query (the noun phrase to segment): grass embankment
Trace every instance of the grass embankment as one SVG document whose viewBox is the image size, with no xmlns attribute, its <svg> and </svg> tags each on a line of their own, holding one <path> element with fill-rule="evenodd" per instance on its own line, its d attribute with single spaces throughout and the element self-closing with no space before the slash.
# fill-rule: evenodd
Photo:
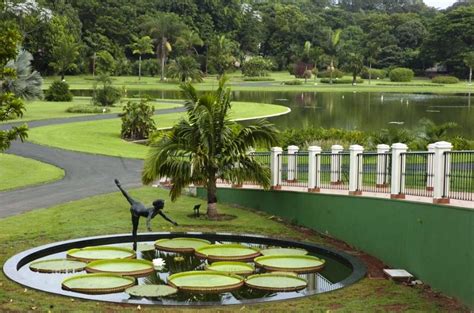
<svg viewBox="0 0 474 313">
<path fill-rule="evenodd" d="M 48 164 L 14 155 L 0 153 L 0 191 L 2 191 L 50 182 L 64 178 L 64 170 Z"/>
<path fill-rule="evenodd" d="M 148 148 L 145 146 L 128 142 L 121 139 L 120 136 L 121 123 L 120 119 L 111 119 L 111 120 L 83 122 L 46 126 L 32 129 L 29 132 L 29 140 L 35 143 L 70 150 L 98 154 L 131 158 L 145 158 Z M 234 102 L 231 117 L 235 119 L 241 119 L 256 118 L 268 115 L 288 113 L 289 108 L 282 106 L 258 103 L 240 102 Z M 172 127 L 178 120 L 184 116 L 184 113 L 173 113 L 171 114 L 158 115 L 154 117 L 157 128 L 165 128 Z"/>
<path fill-rule="evenodd" d="M 4 263 L 8 257 L 32 247 L 63 240 L 88 236 L 122 233 L 130 233 L 130 222 L 128 205 L 120 193 L 114 193 L 62 204 L 51 208 L 38 210 L 0 220 L 0 264 Z M 361 282 L 341 290 L 304 299 L 269 304 L 223 307 L 213 308 L 221 312 L 242 311 L 263 311 L 272 312 L 277 311 L 300 312 L 337 310 L 352 312 L 383 311 L 413 311 L 436 312 L 446 311 L 453 307 L 446 307 L 448 301 L 443 297 L 428 297 L 429 293 L 417 288 L 408 287 L 385 280 L 378 280 L 363 279 Z M 222 213 L 237 215 L 237 219 L 230 221 L 214 222 L 189 218 L 193 206 L 198 202 L 205 206 L 204 202 L 195 198 L 183 197 L 174 203 L 170 202 L 166 191 L 152 188 L 143 188 L 131 191 L 131 195 L 149 204 L 157 198 L 166 199 L 165 213 L 178 222 L 179 227 L 175 227 L 158 217 L 152 223 L 154 231 L 189 231 L 212 232 L 221 231 L 239 233 L 253 233 L 330 245 L 325 239 L 313 233 L 303 232 L 279 222 L 269 216 L 220 204 L 219 208 Z M 49 312 L 136 312 L 137 306 L 118 305 L 60 297 L 28 289 L 8 280 L 1 272 L 0 277 L 0 312 L 24 312 L 28 311 Z M 162 308 L 142 306 L 140 310 L 148 312 L 189 312 L 193 309 Z M 141 223 L 139 231 L 145 231 L 145 223 Z"/>
<path fill-rule="evenodd" d="M 246 81 L 239 71 L 228 75 L 230 80 L 230 85 L 233 91 L 273 91 L 277 92 L 292 91 L 343 92 L 350 92 L 354 91 L 363 92 L 386 92 L 409 93 L 463 93 L 474 92 L 474 85 L 469 85 L 464 81 L 454 84 L 433 84 L 428 78 L 416 78 L 412 82 L 404 83 L 400 83 L 392 82 L 388 79 L 378 80 L 372 80 L 371 84 L 366 80 L 361 84 L 354 86 L 350 84 L 326 84 L 320 83 L 320 79 L 309 79 L 306 84 L 301 78 L 302 85 L 284 85 L 283 82 L 288 81 L 295 80 L 295 77 L 286 72 L 272 72 L 268 77 L 270 81 Z M 138 81 L 138 77 L 132 76 L 124 76 L 122 77 L 113 77 L 113 82 L 115 86 L 120 87 L 124 86 L 128 90 L 179 90 L 179 84 L 175 82 L 161 82 L 159 77 L 143 77 L 141 81 Z M 68 76 L 67 81 L 70 85 L 70 89 L 80 90 L 93 89 L 94 81 L 91 75 L 81 75 L 79 76 Z M 213 90 L 217 88 L 218 82 L 215 75 L 211 75 L 205 78 L 203 82 L 194 84 L 198 90 Z M 43 88 L 47 88 L 58 77 L 46 77 L 44 83 Z M 344 79 L 351 79 L 351 77 L 344 77 Z"/>
<path fill-rule="evenodd" d="M 73 102 L 50 102 L 41 100 L 28 102 L 25 104 L 26 110 L 22 118 L 18 119 L 3 121 L 0 123 L 23 122 L 48 119 L 61 118 L 67 118 L 81 116 L 103 114 L 101 113 L 70 113 L 65 111 L 70 107 L 80 105 L 86 106 L 91 105 L 91 97 L 74 97 Z M 171 103 L 149 102 L 150 104 L 155 106 L 155 109 L 167 109 L 181 106 L 181 103 Z M 109 107 L 110 111 L 109 113 L 118 113 L 122 112 L 122 104 L 129 100 L 134 100 L 139 101 L 139 99 L 124 99 L 125 102 L 120 103 L 113 107 Z"/>
</svg>

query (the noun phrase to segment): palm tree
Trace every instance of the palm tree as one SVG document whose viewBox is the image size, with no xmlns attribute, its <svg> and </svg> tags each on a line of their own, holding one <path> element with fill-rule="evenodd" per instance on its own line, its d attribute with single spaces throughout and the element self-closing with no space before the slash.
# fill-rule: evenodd
<svg viewBox="0 0 474 313">
<path fill-rule="evenodd" d="M 223 76 L 227 70 L 231 68 L 236 60 L 234 54 L 236 47 L 236 43 L 230 39 L 229 39 L 224 35 L 219 36 L 215 36 L 212 40 L 208 50 L 208 54 L 209 62 L 211 66 L 218 75 L 219 80 Z"/>
<path fill-rule="evenodd" d="M 472 85 L 472 72 L 474 65 L 474 51 L 472 51 L 468 53 L 465 55 L 464 61 L 465 63 L 469 68 L 469 85 Z"/>
<path fill-rule="evenodd" d="M 225 86 L 227 80 L 224 76 L 219 82 L 218 90 L 198 96 L 195 88 L 190 84 L 183 84 L 181 88 L 183 97 L 187 99 L 185 105 L 187 117 L 183 119 L 167 134 L 159 141 L 153 144 L 145 163 L 142 177 L 143 183 L 148 184 L 160 177 L 169 177 L 172 182 L 170 194 L 173 201 L 181 194 L 182 189 L 191 184 L 205 185 L 207 189 L 207 213 L 210 218 L 214 218 L 218 215 L 217 208 L 217 179 L 223 179 L 233 183 L 240 184 L 247 180 L 256 181 L 266 188 L 270 187 L 270 171 L 259 162 L 247 154 L 250 148 L 258 145 L 269 146 L 275 142 L 277 132 L 273 125 L 264 120 L 260 120 L 253 125 L 243 126 L 230 120 L 229 114 L 231 109 L 231 91 Z"/>
<path fill-rule="evenodd" d="M 149 33 L 154 40 L 156 45 L 156 54 L 159 59 L 161 59 L 161 80 L 163 81 L 165 77 L 165 63 L 168 55 L 172 50 L 171 40 L 176 37 L 178 37 L 181 32 L 185 27 L 185 26 L 180 20 L 178 15 L 171 13 L 159 13 L 155 18 L 151 19 L 143 25 L 144 29 Z"/>
<path fill-rule="evenodd" d="M 80 46 L 75 40 L 73 36 L 68 34 L 61 34 L 57 39 L 57 41 L 52 48 L 51 53 L 53 57 L 53 61 L 49 64 L 56 72 L 61 74 L 61 80 L 64 80 L 65 76 L 65 72 L 69 70 L 75 69 L 77 66 L 75 62 L 80 53 L 79 52 Z"/>
<path fill-rule="evenodd" d="M 168 68 L 168 73 L 170 77 L 179 79 L 183 83 L 189 80 L 197 82 L 202 82 L 202 78 L 203 74 L 199 68 L 199 64 L 193 57 L 189 56 L 182 56 L 171 62 Z"/>
<path fill-rule="evenodd" d="M 132 52 L 134 55 L 138 54 L 139 56 L 139 80 L 141 80 L 142 55 L 147 54 L 152 54 L 153 52 L 153 45 L 151 37 L 147 36 L 144 36 L 140 38 L 138 38 L 134 36 L 133 38 L 134 42 L 129 46 L 132 48 Z"/>
<path fill-rule="evenodd" d="M 353 86 L 356 83 L 357 79 L 357 75 L 359 75 L 363 68 L 364 67 L 363 62 L 363 56 L 357 53 L 349 53 L 347 56 L 345 67 L 346 70 L 352 73 L 352 78 L 353 76 L 352 83 Z"/>
<path fill-rule="evenodd" d="M 181 46 L 186 50 L 189 55 L 193 53 L 193 52 L 197 55 L 199 54 L 198 53 L 195 47 L 197 46 L 201 48 L 204 44 L 203 40 L 200 38 L 199 34 L 198 34 L 192 30 L 185 30 L 187 31 L 183 31 L 181 35 L 177 38 L 176 43 L 176 44 Z"/>
<path fill-rule="evenodd" d="M 366 51 L 367 55 L 367 60 L 369 64 L 368 79 L 369 79 L 368 83 L 371 84 L 372 76 L 372 66 L 374 62 L 375 62 L 377 57 L 380 52 L 380 48 L 377 42 L 371 42 L 367 44 L 369 45 L 368 46 Z"/>
<path fill-rule="evenodd" d="M 332 85 L 333 81 L 333 73 L 335 68 L 334 64 L 336 55 L 337 54 L 340 41 L 340 37 L 342 30 L 338 29 L 334 31 L 330 31 L 329 36 L 329 42 L 328 51 L 331 59 L 328 69 L 330 72 L 330 82 Z"/>
<path fill-rule="evenodd" d="M 20 51 L 15 60 L 11 60 L 4 67 L 14 69 L 16 73 L 16 77 L 9 77 L 4 80 L 2 88 L 4 92 L 12 92 L 18 97 L 27 100 L 32 100 L 36 98 L 41 98 L 43 94 L 42 87 L 43 80 L 39 72 L 32 69 L 31 63 L 33 60 L 33 56 L 27 50 L 20 50 Z"/>
</svg>

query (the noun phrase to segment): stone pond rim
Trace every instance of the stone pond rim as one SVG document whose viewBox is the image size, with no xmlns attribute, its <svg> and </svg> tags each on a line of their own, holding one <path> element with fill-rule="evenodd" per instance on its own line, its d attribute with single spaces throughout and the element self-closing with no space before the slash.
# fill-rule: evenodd
<svg viewBox="0 0 474 313">
<path fill-rule="evenodd" d="M 20 275 L 20 269 L 29 263 L 38 259 L 49 255 L 66 251 L 73 248 L 82 248 L 88 246 L 130 243 L 134 240 L 130 234 L 120 234 L 116 235 L 110 235 L 82 238 L 53 243 L 30 249 L 17 254 L 9 258 L 5 263 L 3 267 L 4 274 L 11 280 L 16 282 L 26 287 L 58 295 L 90 300 L 126 304 L 156 305 L 158 304 L 137 299 L 130 299 L 126 302 L 109 299 L 102 299 L 85 294 L 75 293 L 60 289 L 50 290 L 38 288 L 31 280 L 26 279 Z M 353 284 L 366 276 L 367 269 L 364 263 L 356 257 L 342 251 L 327 247 L 315 244 L 283 239 L 278 239 L 259 235 L 247 234 L 236 234 L 220 232 L 213 233 L 191 232 L 182 232 L 178 233 L 164 232 L 159 232 L 155 233 L 143 233 L 138 235 L 138 242 L 152 242 L 159 239 L 179 237 L 188 237 L 205 239 L 213 241 L 224 241 L 241 242 L 279 246 L 288 246 L 306 249 L 306 250 L 333 258 L 352 269 L 350 275 L 337 283 L 338 286 L 331 291 L 340 289 Z M 197 302 L 189 304 L 182 302 L 174 302 L 170 303 L 159 303 L 158 305 L 167 306 L 210 306 L 208 305 L 218 306 L 223 305 L 219 302 Z M 237 305 L 263 303 L 290 300 L 288 299 L 280 299 L 263 298 L 259 299 L 253 299 L 241 300 Z M 290 298 L 295 299 L 316 295 L 320 293 L 312 291 Z"/>
</svg>

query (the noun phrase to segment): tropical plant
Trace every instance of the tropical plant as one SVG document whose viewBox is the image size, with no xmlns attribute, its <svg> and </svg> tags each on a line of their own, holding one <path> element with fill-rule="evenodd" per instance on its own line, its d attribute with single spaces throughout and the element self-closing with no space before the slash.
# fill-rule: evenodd
<svg viewBox="0 0 474 313">
<path fill-rule="evenodd" d="M 147 36 L 144 36 L 140 38 L 139 38 L 135 36 L 133 38 L 134 41 L 131 46 L 133 55 L 134 54 L 138 54 L 139 55 L 138 68 L 139 80 L 141 80 L 142 70 L 142 55 L 148 54 L 152 54 L 153 52 L 153 43 L 151 37 Z"/>
<path fill-rule="evenodd" d="M 330 57 L 330 63 L 327 69 L 330 74 L 330 81 L 332 84 L 333 77 L 332 75 L 335 69 L 335 63 L 336 53 L 337 55 L 342 30 L 341 29 L 337 29 L 334 31 L 330 31 L 329 33 L 328 50 Z"/>
<path fill-rule="evenodd" d="M 48 101 L 69 102 L 73 100 L 73 96 L 69 89 L 69 85 L 64 81 L 54 81 L 51 85 L 46 92 L 45 99 Z"/>
<path fill-rule="evenodd" d="M 100 76 L 109 75 L 115 72 L 116 63 L 114 58 L 109 52 L 105 50 L 101 50 L 96 54 L 95 61 L 96 73 Z"/>
<path fill-rule="evenodd" d="M 180 196 L 182 190 L 190 184 L 204 185 L 207 190 L 207 213 L 210 218 L 214 218 L 218 215 L 217 206 L 217 180 L 222 179 L 239 184 L 245 181 L 253 181 L 257 182 L 266 188 L 270 187 L 270 171 L 247 153 L 251 147 L 262 146 L 268 147 L 275 142 L 277 132 L 273 125 L 263 119 L 252 125 L 244 126 L 230 120 L 231 102 L 231 90 L 225 86 L 227 80 L 224 76 L 219 82 L 218 90 L 198 96 L 196 89 L 190 84 L 183 84 L 181 87 L 183 98 L 187 99 L 185 105 L 187 115 L 156 143 L 152 143 L 150 153 L 145 161 L 142 177 L 143 182 L 148 184 L 160 177 L 167 177 L 171 179 L 172 185 L 170 194 L 173 201 Z"/>
<path fill-rule="evenodd" d="M 363 60 L 363 56 L 359 54 L 355 53 L 349 53 L 346 58 L 344 65 L 344 69 L 352 74 L 352 85 L 356 85 L 357 75 L 359 75 L 360 74 L 364 67 Z"/>
<path fill-rule="evenodd" d="M 472 83 L 472 74 L 474 66 L 474 51 L 472 51 L 470 52 L 465 54 L 464 58 L 464 62 L 469 69 L 469 85 L 473 84 Z"/>
<path fill-rule="evenodd" d="M 203 74 L 199 68 L 199 64 L 193 57 L 189 56 L 181 56 L 171 62 L 168 67 L 168 74 L 171 78 L 175 78 L 182 82 L 191 81 L 198 82 L 202 81 Z"/>
<path fill-rule="evenodd" d="M 215 36 L 212 40 L 209 49 L 208 54 L 208 58 L 209 64 L 213 70 L 213 71 L 217 73 L 219 78 L 227 72 L 230 69 L 234 66 L 236 60 L 235 53 L 236 47 L 236 43 L 225 36 L 221 35 L 222 36 Z"/>
<path fill-rule="evenodd" d="M 417 138 L 421 141 L 420 146 L 424 148 L 428 144 L 449 139 L 448 135 L 450 130 L 457 128 L 459 126 L 453 122 L 449 122 L 438 125 L 431 120 L 426 118 L 424 118 L 419 121 L 419 125 L 417 133 Z"/>
<path fill-rule="evenodd" d="M 141 102 L 136 102 L 130 101 L 124 106 L 123 111 L 120 115 L 122 122 L 121 137 L 125 139 L 134 140 L 140 140 L 145 139 L 149 137 L 150 133 L 156 130 L 155 122 L 153 119 L 154 111 L 155 111 L 153 106 L 149 105 L 146 99 L 141 99 Z"/>
<path fill-rule="evenodd" d="M 372 76 L 374 72 L 373 71 L 372 66 L 378 56 L 380 52 L 380 47 L 377 41 L 371 41 L 370 43 L 369 41 L 366 51 L 366 55 L 369 66 L 367 72 L 367 77 L 363 78 L 368 78 L 369 82 L 368 80 L 369 85 L 371 84 Z M 374 77 L 377 78 L 379 77 Z"/>
<path fill-rule="evenodd" d="M 35 71 L 32 67 L 33 56 L 27 50 L 20 50 L 20 51 L 14 60 L 10 60 L 4 68 L 12 70 L 15 73 L 14 76 L 6 77 L 3 81 L 3 91 L 12 92 L 16 96 L 26 100 L 32 100 L 36 98 L 41 98 L 43 94 L 42 87 L 43 80 L 39 72 Z"/>
<path fill-rule="evenodd" d="M 199 34 L 192 30 L 186 29 L 186 30 L 182 32 L 176 40 L 176 45 L 180 46 L 181 47 L 186 51 L 188 55 L 190 55 L 194 53 L 198 56 L 198 50 L 197 52 L 196 47 L 202 47 L 204 44 L 203 40 L 200 38 Z"/>
<path fill-rule="evenodd" d="M 104 106 L 111 106 L 120 100 L 121 96 L 120 90 L 112 86 L 112 82 L 111 78 L 107 75 L 101 75 L 96 78 L 96 81 L 94 87 L 92 101 L 93 105 Z M 101 88 L 98 86 L 101 85 Z"/>
</svg>

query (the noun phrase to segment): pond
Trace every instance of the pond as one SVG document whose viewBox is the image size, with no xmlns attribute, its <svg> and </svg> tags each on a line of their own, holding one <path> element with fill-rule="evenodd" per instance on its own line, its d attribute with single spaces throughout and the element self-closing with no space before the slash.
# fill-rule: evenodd
<svg viewBox="0 0 474 313">
<path fill-rule="evenodd" d="M 473 95 L 467 94 L 462 95 L 452 94 L 413 94 L 391 93 L 349 92 L 271 92 L 249 91 L 236 91 L 233 98 L 238 101 L 248 101 L 278 104 L 290 107 L 293 111 L 287 115 L 271 119 L 280 129 L 291 128 L 300 128 L 312 126 L 330 128 L 341 128 L 354 130 L 377 131 L 383 128 L 398 127 L 412 129 L 416 127 L 420 119 L 427 118 L 438 124 L 449 122 L 455 122 L 460 126 L 452 133 L 469 138 L 474 138 L 474 104 Z M 180 94 L 176 91 L 163 91 L 149 90 L 140 93 L 163 99 L 179 98 Z M 76 91 L 78 95 L 90 95 L 90 90 Z M 130 91 L 128 96 L 137 96 L 138 92 Z"/>
</svg>

